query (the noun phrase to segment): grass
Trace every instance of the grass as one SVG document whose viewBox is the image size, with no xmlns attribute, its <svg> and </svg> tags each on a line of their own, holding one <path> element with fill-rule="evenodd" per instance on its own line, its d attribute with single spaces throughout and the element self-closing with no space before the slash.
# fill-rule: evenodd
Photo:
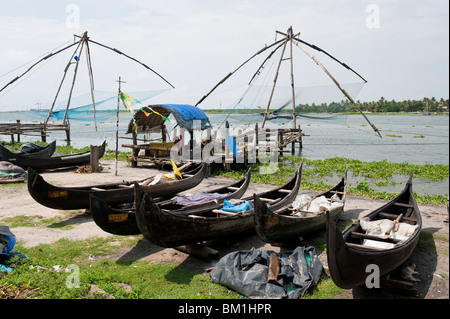
<svg viewBox="0 0 450 319">
<path fill-rule="evenodd" d="M 235 293 L 220 285 L 212 283 L 208 275 L 201 270 L 195 270 L 175 264 L 163 264 L 140 261 L 114 259 L 110 256 L 115 254 L 120 247 L 135 245 L 140 238 L 139 236 L 122 237 L 117 236 L 80 241 L 74 241 L 62 239 L 53 244 L 43 244 L 30 248 L 21 247 L 18 243 L 14 249 L 30 257 L 21 261 L 15 260 L 9 261 L 7 265 L 14 270 L 9 274 L 0 273 L 0 298 L 11 295 L 11 291 L 17 290 L 32 291 L 31 295 L 24 294 L 29 298 L 50 299 L 60 299 L 101 298 L 101 295 L 88 295 L 90 285 L 95 285 L 107 293 L 119 299 L 176 299 L 239 298 L 239 294 Z M 62 270 L 58 272 L 50 269 L 58 264 Z M 131 287 L 131 291 L 124 289 L 123 285 Z M 76 276 L 80 281 L 75 280 Z"/>
<path fill-rule="evenodd" d="M 64 218 L 62 217 L 45 218 L 45 217 L 37 215 L 29 216 L 24 216 L 24 215 L 7 218 L 0 219 L 1 223 L 12 227 L 43 227 L 65 229 L 69 229 L 73 227 L 71 223 L 67 222 L 66 216 L 70 217 L 74 217 L 79 214 L 79 211 L 63 211 L 66 215 Z"/>
<path fill-rule="evenodd" d="M 409 176 L 410 172 L 413 172 L 413 179 L 420 179 L 430 182 L 441 182 L 449 178 L 449 165 L 433 164 L 418 165 L 403 163 L 391 163 L 386 161 L 364 162 L 357 160 L 336 157 L 323 160 L 308 160 L 304 158 L 293 156 L 286 156 L 279 159 L 278 167 L 274 174 L 259 174 L 260 169 L 265 166 L 258 164 L 252 164 L 252 182 L 277 185 L 282 185 L 292 176 L 298 164 L 303 161 L 303 165 L 301 189 L 323 191 L 333 186 L 322 181 L 327 177 L 331 177 L 336 174 L 341 176 L 347 168 L 354 176 L 364 178 L 363 181 L 358 182 L 356 186 L 348 187 L 347 192 L 350 195 L 372 198 L 372 199 L 391 200 L 398 194 L 374 190 L 372 185 L 382 186 L 395 183 L 394 177 L 400 175 Z M 415 193 L 416 201 L 421 204 L 444 205 L 447 203 L 447 196 L 437 195 L 420 195 Z M 217 169 L 212 173 L 215 175 L 237 179 L 241 178 L 247 168 L 241 167 L 235 167 L 233 171 L 227 172 Z"/>
</svg>

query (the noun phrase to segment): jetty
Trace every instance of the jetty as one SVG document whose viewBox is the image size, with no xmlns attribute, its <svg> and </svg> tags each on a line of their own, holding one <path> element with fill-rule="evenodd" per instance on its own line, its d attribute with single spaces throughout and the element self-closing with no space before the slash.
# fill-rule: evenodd
<svg viewBox="0 0 450 319">
<path fill-rule="evenodd" d="M 297 144 L 299 151 L 302 147 L 302 138 L 305 134 L 301 130 L 300 125 L 296 128 L 275 129 L 259 127 L 258 123 L 250 130 L 231 132 L 227 125 L 223 137 L 218 130 L 212 133 L 213 128 L 206 114 L 196 106 L 184 104 L 159 104 L 144 107 L 137 111 L 129 124 L 127 134 L 131 134 L 132 143 L 122 144 L 122 147 L 130 148 L 132 152 L 128 159 L 132 167 L 136 167 L 140 164 L 147 165 L 152 164 L 158 166 L 171 165 L 171 161 L 180 164 L 199 161 L 220 164 L 226 169 L 230 169 L 231 164 L 244 164 L 255 163 L 258 156 L 262 155 L 269 160 L 270 156 L 277 156 L 290 151 L 294 156 Z M 166 125 L 168 118 L 171 114 L 175 117 L 177 129 L 172 130 L 172 139 L 168 138 L 168 131 Z M 139 134 L 148 134 L 151 133 L 161 134 L 159 139 L 148 140 L 138 138 Z M 193 137 L 203 132 L 201 140 L 197 140 Z"/>
<path fill-rule="evenodd" d="M 21 135 L 30 136 L 40 136 L 42 141 L 42 142 L 46 142 L 47 132 L 56 131 L 65 131 L 68 145 L 70 145 L 70 126 L 69 122 L 60 124 L 48 123 L 23 123 L 19 120 L 16 120 L 16 122 L 6 123 L 0 123 L 0 135 L 10 135 L 12 143 L 21 141 Z M 15 135 L 17 136 L 17 140 L 15 140 Z"/>
</svg>

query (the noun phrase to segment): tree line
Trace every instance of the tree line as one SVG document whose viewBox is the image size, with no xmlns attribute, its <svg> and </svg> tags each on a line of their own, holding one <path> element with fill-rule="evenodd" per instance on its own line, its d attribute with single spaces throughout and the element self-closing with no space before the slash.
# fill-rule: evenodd
<svg viewBox="0 0 450 319">
<path fill-rule="evenodd" d="M 442 98 L 438 100 L 434 97 L 430 98 L 425 98 L 421 100 L 405 100 L 403 101 L 387 100 L 382 96 L 378 101 L 364 102 L 357 101 L 357 103 L 364 112 L 416 112 L 420 113 L 424 112 L 435 113 L 446 112 L 449 104 L 449 99 Z M 296 113 L 333 113 L 356 112 L 360 110 L 348 100 L 343 100 L 340 102 L 333 102 L 329 104 L 325 103 L 317 104 L 301 104 L 296 107 Z"/>
</svg>

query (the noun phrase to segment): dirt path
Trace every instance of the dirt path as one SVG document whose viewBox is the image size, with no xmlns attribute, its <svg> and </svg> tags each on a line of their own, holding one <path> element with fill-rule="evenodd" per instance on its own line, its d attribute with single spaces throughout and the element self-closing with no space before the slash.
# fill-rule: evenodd
<svg viewBox="0 0 450 319">
<path fill-rule="evenodd" d="M 70 222 L 74 226 L 69 229 L 60 229 L 44 227 L 17 227 L 11 228 L 17 239 L 24 246 L 31 246 L 43 243 L 53 243 L 62 238 L 80 240 L 96 237 L 106 237 L 111 235 L 102 230 L 95 224 L 90 216 L 82 211 L 74 211 L 70 212 L 56 210 L 45 207 L 34 201 L 28 192 L 26 183 L 17 185 L 0 185 L 0 221 L 5 218 L 20 216 L 42 216 L 46 218 L 57 217 Z M 416 249 L 411 257 L 417 264 L 416 268 L 420 281 L 415 284 L 418 294 L 414 297 L 428 299 L 449 299 L 449 235 L 448 212 L 446 207 L 442 206 L 420 205 L 423 222 L 423 232 L 432 234 L 434 239 L 430 245 Z M 123 162 L 119 162 L 118 171 L 116 176 L 114 161 L 101 161 L 103 168 L 103 172 L 92 174 L 78 174 L 71 170 L 43 173 L 44 178 L 52 184 L 68 186 L 94 184 L 140 179 L 150 176 L 156 175 L 159 171 L 147 168 L 130 168 Z M 136 246 L 118 250 L 114 258 L 120 259 L 145 260 L 156 262 L 174 262 L 194 267 L 201 267 L 205 269 L 214 265 L 217 260 L 206 262 L 174 249 L 165 249 L 154 245 L 145 239 L 141 239 Z M 382 205 L 382 201 L 373 200 L 348 196 L 341 220 L 357 219 L 374 209 Z M 249 249 L 253 247 L 259 249 L 269 249 L 279 252 L 281 247 L 275 247 L 263 242 L 254 234 L 246 234 L 236 238 L 233 242 L 220 250 L 220 257 L 231 251 Z M 382 292 L 360 288 L 346 291 L 342 294 L 341 298 L 382 298 Z M 195 192 L 228 183 L 230 180 L 219 178 L 208 178 L 190 192 Z M 266 185 L 251 184 L 245 196 L 271 187 Z M 305 238 L 306 244 L 313 239 L 324 240 L 325 236 L 324 232 L 320 232 L 312 238 Z M 326 254 L 319 252 L 322 261 L 326 264 Z M 405 298 L 402 294 L 398 298 Z"/>
</svg>

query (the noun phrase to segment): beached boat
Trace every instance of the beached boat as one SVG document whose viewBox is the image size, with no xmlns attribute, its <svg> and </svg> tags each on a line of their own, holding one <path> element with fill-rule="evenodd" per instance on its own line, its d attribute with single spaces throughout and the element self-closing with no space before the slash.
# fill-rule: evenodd
<svg viewBox="0 0 450 319">
<path fill-rule="evenodd" d="M 254 195 L 254 207 L 255 211 L 254 218 L 256 234 L 264 241 L 270 243 L 284 243 L 288 244 L 291 242 L 296 243 L 300 237 L 326 228 L 326 224 L 327 218 L 325 212 L 328 211 L 331 217 L 335 222 L 341 215 L 344 208 L 346 193 L 347 172 L 346 170 L 339 182 L 332 188 L 313 197 L 302 194 L 297 197 L 301 199 L 303 197 L 303 203 L 295 201 L 291 204 L 285 206 L 278 210 L 275 210 L 261 200 L 257 194 Z"/>
<path fill-rule="evenodd" d="M 39 203 L 44 206 L 56 209 L 66 210 L 77 209 L 84 209 L 89 208 L 89 195 L 93 194 L 110 204 L 132 202 L 134 201 L 134 184 L 136 181 L 95 185 L 67 187 L 53 185 L 44 180 L 42 176 L 32 169 L 28 169 L 28 190 L 31 196 Z M 161 197 L 175 194 L 182 191 L 195 187 L 203 180 L 207 173 L 207 164 L 199 164 L 194 169 L 185 172 L 181 171 L 182 179 L 176 179 L 166 180 L 163 178 L 158 182 L 152 185 L 151 184 L 156 175 L 137 182 L 143 185 L 144 189 L 155 197 Z"/>
<path fill-rule="evenodd" d="M 330 214 L 327 214 L 327 249 L 328 265 L 331 277 L 337 286 L 344 289 L 350 289 L 364 284 L 370 272 L 367 272 L 368 266 L 378 267 L 380 277 L 385 276 L 403 264 L 410 256 L 414 250 L 419 240 L 419 236 L 422 226 L 422 221 L 419 209 L 412 191 L 412 173 L 404 189 L 392 200 L 357 221 L 341 233 Z"/>
<path fill-rule="evenodd" d="M 51 157 L 54 153 L 56 149 L 56 141 L 53 141 L 46 146 L 38 150 L 31 152 L 18 152 L 12 153 L 20 157 L 41 158 L 47 158 Z M 10 151 L 0 144 L 0 149 L 5 149 L 6 151 L 7 152 L 11 152 Z M 3 157 L 3 153 L 1 150 L 0 152 L 0 160 L 1 162 Z"/>
<path fill-rule="evenodd" d="M 159 205 L 153 200 L 151 196 L 140 188 L 136 187 L 135 203 L 136 211 L 136 219 L 139 228 L 144 237 L 157 245 L 165 247 L 174 247 L 214 239 L 233 236 L 242 232 L 253 229 L 253 210 L 251 207 L 253 200 L 253 196 L 248 197 L 241 200 L 243 205 L 249 207 L 249 209 L 234 213 L 223 210 L 224 204 L 212 205 L 198 205 L 194 207 L 187 207 L 184 209 L 161 209 Z M 259 197 L 270 204 L 275 209 L 288 204 L 294 200 L 297 195 L 301 181 L 301 171 L 302 165 L 300 165 L 292 179 L 284 185 L 269 191 L 259 194 Z"/>
<path fill-rule="evenodd" d="M 16 165 L 25 169 L 31 168 L 35 170 L 55 169 L 59 168 L 76 166 L 85 165 L 90 163 L 90 151 L 85 152 L 81 153 L 55 157 L 38 158 L 30 156 L 21 156 L 17 154 L 12 152 L 5 148 L 0 149 L 2 156 L 3 160 L 8 161 Z M 104 155 L 106 146 L 106 141 L 104 141 L 100 147 L 99 145 L 99 159 Z"/>
<path fill-rule="evenodd" d="M 90 195 L 90 212 L 95 223 L 103 230 L 109 233 L 120 235 L 134 235 L 141 234 L 136 221 L 135 213 L 134 202 L 128 203 L 122 203 L 118 205 L 111 205 L 94 195 Z M 200 205 L 216 204 L 226 199 L 241 198 L 247 190 L 251 177 L 250 168 L 242 179 L 228 185 L 213 189 L 207 192 L 192 194 L 198 198 L 203 197 L 208 201 Z M 156 199 L 153 200 L 161 207 L 166 207 L 176 208 L 181 210 L 185 207 L 192 207 L 192 205 L 187 206 L 182 203 L 182 195 L 177 198 L 159 201 Z M 185 196 L 191 198 L 193 196 Z"/>
<path fill-rule="evenodd" d="M 277 210 L 275 210 L 261 200 L 257 194 L 254 195 L 254 204 L 255 212 L 254 219 L 256 232 L 261 239 L 268 243 L 276 243 L 280 244 L 284 243 L 297 242 L 300 237 L 326 228 L 326 216 L 325 211 L 329 212 L 333 220 L 337 220 L 341 215 L 344 209 L 345 201 L 347 178 L 347 170 L 338 183 L 330 189 L 311 198 L 303 194 L 299 195 L 297 198 L 303 197 L 303 203 L 296 200 L 291 204 L 285 206 Z"/>
</svg>

